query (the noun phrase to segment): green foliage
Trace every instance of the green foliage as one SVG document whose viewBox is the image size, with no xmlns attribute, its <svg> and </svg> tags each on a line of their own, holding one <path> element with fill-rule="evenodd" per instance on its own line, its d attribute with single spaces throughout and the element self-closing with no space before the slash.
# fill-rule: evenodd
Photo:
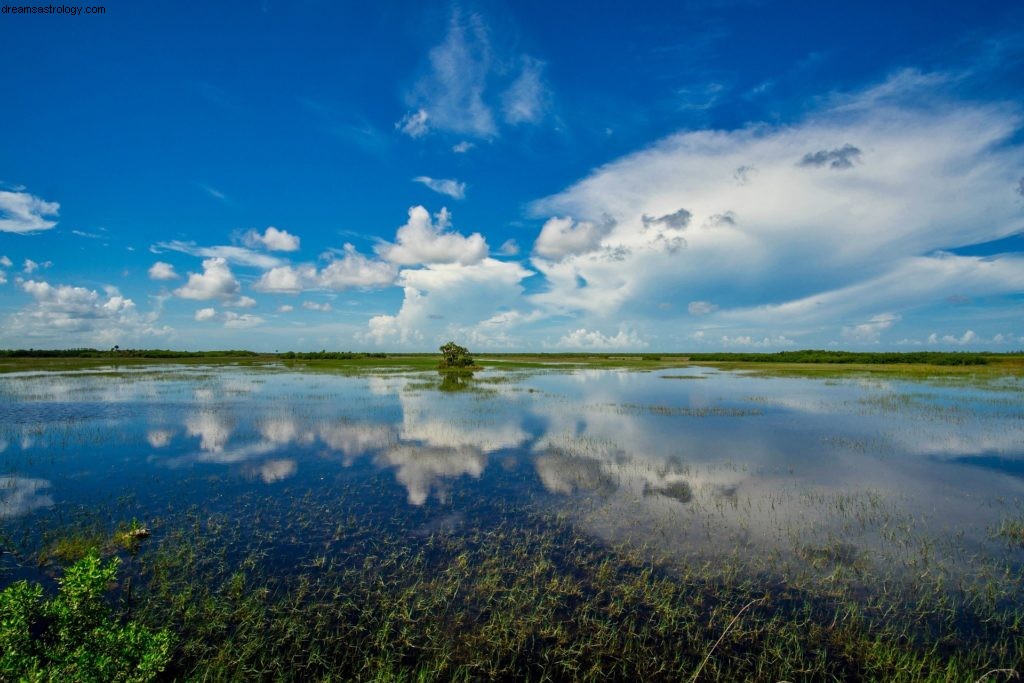
<svg viewBox="0 0 1024 683">
<path fill-rule="evenodd" d="M 466 368 L 474 366 L 475 362 L 468 349 L 458 345 L 454 341 L 450 341 L 439 348 L 442 355 L 442 359 L 439 365 L 440 368 Z"/>
<path fill-rule="evenodd" d="M 170 637 L 167 631 L 152 631 L 134 622 L 121 623 L 113 617 L 103 597 L 108 585 L 115 581 L 120 561 L 117 557 L 105 563 L 93 552 L 66 569 L 59 583 L 58 595 L 45 600 L 41 586 L 20 580 L 0 592 L 0 680 L 148 681 L 154 679 L 166 666 L 170 658 Z"/>
</svg>

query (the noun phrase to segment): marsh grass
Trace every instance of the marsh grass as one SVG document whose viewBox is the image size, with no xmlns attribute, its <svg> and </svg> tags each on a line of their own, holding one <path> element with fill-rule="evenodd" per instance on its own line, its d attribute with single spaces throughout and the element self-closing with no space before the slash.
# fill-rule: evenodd
<svg viewBox="0 0 1024 683">
<path fill-rule="evenodd" d="M 180 642 L 172 672 L 177 677 L 219 679 L 512 680 L 683 680 L 698 672 L 700 680 L 864 679 L 911 680 L 972 680 L 994 668 L 1020 668 L 1022 653 L 1016 626 L 1021 615 L 973 601 L 943 602 L 928 591 L 898 585 L 867 602 L 842 589 L 818 590 L 788 584 L 782 576 L 750 576 L 730 566 L 686 565 L 647 559 L 642 553 L 595 543 L 556 518 L 508 509 L 494 524 L 462 534 L 432 534 L 415 547 L 401 530 L 384 525 L 368 528 L 348 515 L 332 529 L 331 542 L 294 558 L 303 569 L 285 576 L 275 573 L 266 547 L 233 548 L 245 535 L 241 529 L 207 525 L 197 518 L 192 531 L 173 534 L 143 560 L 146 585 L 132 605 L 132 613 L 149 625 L 172 624 Z M 814 560 L 832 566 L 856 562 L 848 548 L 838 545 L 807 550 Z"/>
</svg>

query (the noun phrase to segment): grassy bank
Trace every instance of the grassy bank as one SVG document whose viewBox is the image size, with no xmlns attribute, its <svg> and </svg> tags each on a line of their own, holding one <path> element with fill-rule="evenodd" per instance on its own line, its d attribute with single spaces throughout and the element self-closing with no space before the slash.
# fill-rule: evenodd
<svg viewBox="0 0 1024 683">
<path fill-rule="evenodd" d="M 540 353 L 477 354 L 476 365 L 488 369 L 600 367 L 644 370 L 701 365 L 730 369 L 742 369 L 765 373 L 819 376 L 865 373 L 919 377 L 939 375 L 964 376 L 1024 375 L 1024 354 L 918 352 L 910 353 L 863 353 L 809 350 L 805 351 L 753 354 L 748 353 L 640 354 Z M 401 354 L 348 352 L 258 353 L 246 351 L 220 351 L 188 352 L 157 350 L 98 351 L 88 348 L 57 351 L 0 350 L 0 372 L 39 370 L 56 371 L 101 368 L 128 368 L 169 364 L 200 365 L 278 365 L 315 370 L 359 371 L 376 369 L 389 370 L 428 370 L 437 368 L 440 354 L 416 353 Z"/>
</svg>

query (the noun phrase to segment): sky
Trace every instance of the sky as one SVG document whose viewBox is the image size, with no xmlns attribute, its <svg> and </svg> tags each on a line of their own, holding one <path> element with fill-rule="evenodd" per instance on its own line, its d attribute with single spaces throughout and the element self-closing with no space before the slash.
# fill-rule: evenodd
<svg viewBox="0 0 1024 683">
<path fill-rule="evenodd" d="M 451 339 L 478 351 L 768 351 L 805 348 L 1017 351 L 1024 346 L 1024 7 L 1020 2 L 764 2 L 724 0 L 635 3 L 464 2 L 456 3 L 241 0 L 198 4 L 96 0 L 105 13 L 0 13 L 0 321 L 0 347 L 428 351 Z"/>
</svg>

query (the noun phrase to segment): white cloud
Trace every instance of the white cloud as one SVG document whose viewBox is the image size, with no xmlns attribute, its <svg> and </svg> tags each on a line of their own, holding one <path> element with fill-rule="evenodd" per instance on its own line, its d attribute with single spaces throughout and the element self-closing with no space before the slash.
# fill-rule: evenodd
<svg viewBox="0 0 1024 683">
<path fill-rule="evenodd" d="M 234 299 L 230 299 L 224 302 L 224 307 L 241 308 L 252 308 L 257 305 L 257 301 L 251 297 L 245 296 L 240 296 Z"/>
<path fill-rule="evenodd" d="M 974 344 L 982 341 L 973 330 L 967 330 L 959 337 L 949 334 L 944 335 L 940 338 L 937 333 L 933 333 L 928 337 L 927 344 L 938 344 L 960 346 L 964 346 Z M 997 335 L 993 340 L 994 343 L 1004 343 L 1006 340 L 1003 335 Z"/>
<path fill-rule="evenodd" d="M 429 116 L 425 109 L 419 109 L 405 114 L 402 119 L 395 124 L 395 128 L 400 131 L 413 138 L 418 138 L 424 136 L 429 130 Z"/>
<path fill-rule="evenodd" d="M 534 252 L 541 257 L 553 259 L 560 259 L 570 255 L 586 253 L 597 249 L 603 237 L 614 228 L 614 223 L 606 220 L 599 223 L 588 221 L 575 221 L 567 216 L 562 218 L 552 218 L 545 222 L 534 245 Z"/>
<path fill-rule="evenodd" d="M 886 313 L 873 316 L 868 322 L 852 326 L 842 328 L 843 337 L 850 340 L 860 342 L 878 342 L 881 333 L 900 321 L 901 316 L 890 313 Z"/>
<path fill-rule="evenodd" d="M 39 263 L 31 259 L 24 259 L 22 272 L 30 275 L 41 268 L 45 269 L 53 266 L 52 260 Z"/>
<path fill-rule="evenodd" d="M 290 305 L 282 305 L 278 307 L 277 311 L 280 313 L 286 313 L 294 311 L 294 307 Z"/>
<path fill-rule="evenodd" d="M 400 130 L 413 137 L 423 136 L 431 128 L 479 137 L 491 137 L 497 132 L 492 112 L 483 99 L 488 73 L 491 67 L 492 53 L 486 27 L 480 16 L 473 14 L 464 19 L 457 10 L 451 18 L 445 40 L 428 52 L 429 70 L 418 82 L 407 99 L 412 108 L 397 125 Z"/>
<path fill-rule="evenodd" d="M 173 291 L 175 295 L 182 298 L 198 300 L 223 299 L 235 298 L 240 290 L 240 285 L 230 270 L 225 259 L 220 257 L 205 259 L 202 264 L 204 269 L 203 273 L 189 273 L 186 285 Z"/>
<path fill-rule="evenodd" d="M 43 280 L 18 280 L 21 289 L 33 299 L 31 304 L 9 316 L 0 339 L 9 340 L 14 333 L 19 340 L 30 339 L 67 346 L 75 344 L 120 344 L 169 333 L 170 329 L 155 327 L 158 312 L 140 314 L 132 300 L 123 296 L 114 287 L 107 287 L 103 295 L 92 289 L 67 285 L 53 285 Z"/>
<path fill-rule="evenodd" d="M 46 218 L 59 215 L 60 203 L 45 201 L 27 192 L 21 191 L 10 191 L 0 190 L 0 232 L 24 234 L 48 230 L 56 226 L 57 222 Z"/>
<path fill-rule="evenodd" d="M 410 109 L 395 125 L 396 129 L 414 138 L 419 138 L 434 130 L 478 138 L 493 138 L 499 133 L 494 108 L 500 104 L 503 121 L 509 124 L 537 123 L 543 119 L 551 98 L 543 78 L 544 63 L 527 55 L 497 53 L 489 38 L 489 30 L 481 16 L 456 10 L 450 19 L 444 40 L 428 52 L 428 68 L 405 98 Z M 473 144 L 464 140 L 453 146 L 454 153 L 465 153 Z"/>
<path fill-rule="evenodd" d="M 475 147 L 474 143 L 464 140 L 452 146 L 452 151 L 457 154 L 463 154 L 469 151 Z"/>
<path fill-rule="evenodd" d="M 149 278 L 155 280 L 170 280 L 177 279 L 179 276 L 174 270 L 173 266 L 167 262 L 157 261 L 148 270 Z"/>
<path fill-rule="evenodd" d="M 256 326 L 264 322 L 262 318 L 252 314 L 238 314 L 232 311 L 228 311 L 223 314 L 224 322 L 224 327 L 235 329 L 242 329 Z"/>
<path fill-rule="evenodd" d="M 691 301 L 688 305 L 687 311 L 692 315 L 698 316 L 707 315 L 717 310 L 718 306 L 712 303 L 704 301 Z"/>
<path fill-rule="evenodd" d="M 201 247 L 192 242 L 174 241 L 160 242 L 150 247 L 150 252 L 158 254 L 165 250 L 175 251 L 205 258 L 220 258 L 231 263 L 244 266 L 251 266 L 264 269 L 272 268 L 283 264 L 282 259 L 263 253 L 259 253 L 247 248 L 235 246 L 223 246 Z"/>
<path fill-rule="evenodd" d="M 302 302 L 302 308 L 308 310 L 322 312 L 331 312 L 333 309 L 331 303 L 320 303 L 309 301 Z"/>
<path fill-rule="evenodd" d="M 514 239 L 508 239 L 499 247 L 498 252 L 499 254 L 507 256 L 513 256 L 518 255 L 520 248 L 516 240 Z"/>
<path fill-rule="evenodd" d="M 436 179 L 426 176 L 413 177 L 413 181 L 424 185 L 435 192 L 449 196 L 455 199 L 463 199 L 465 196 L 466 183 L 451 179 Z"/>
<path fill-rule="evenodd" d="M 503 95 L 503 111 L 505 119 L 508 123 L 515 125 L 523 123 L 537 123 L 543 116 L 547 106 L 547 90 L 543 84 L 542 75 L 545 63 L 524 55 L 521 59 L 522 64 L 520 74 Z"/>
<path fill-rule="evenodd" d="M 264 273 L 253 287 L 255 290 L 267 292 L 296 293 L 317 287 L 318 281 L 318 274 L 315 266 L 308 264 L 297 266 L 286 265 L 273 268 Z"/>
<path fill-rule="evenodd" d="M 198 309 L 193 316 L 196 321 L 209 321 L 215 319 L 217 313 L 215 308 L 208 307 L 206 308 Z"/>
<path fill-rule="evenodd" d="M 7 267 L 12 267 L 13 263 L 10 258 L 5 255 L 0 258 L 0 266 Z"/>
<path fill-rule="evenodd" d="M 268 226 L 262 235 L 257 230 L 250 230 L 243 235 L 242 239 L 244 244 L 249 247 L 256 248 L 261 247 L 273 251 L 283 251 L 287 252 L 296 251 L 300 248 L 300 238 L 284 230 L 280 230 L 272 226 Z"/>
<path fill-rule="evenodd" d="M 729 327 L 718 332 L 732 339 L 749 336 L 754 341 L 798 334 L 824 343 L 846 326 L 848 336 L 870 336 L 871 316 L 881 310 L 910 319 L 910 311 L 956 294 L 980 298 L 1022 290 L 1021 259 L 1008 254 L 984 259 L 943 255 L 938 251 L 1000 239 L 1020 230 L 1020 198 L 1012 190 L 1024 171 L 1024 147 L 1014 141 L 1021 128 L 1021 115 L 1011 106 L 951 100 L 935 89 L 935 79 L 902 73 L 880 88 L 825 100 L 824 107 L 787 126 L 754 125 L 731 131 L 698 130 L 679 133 L 602 167 L 568 189 L 532 205 L 534 214 L 548 218 L 534 247 L 534 264 L 549 284 L 528 299 L 548 311 L 572 315 L 581 311 L 605 321 L 623 312 L 673 325 L 681 341 L 697 322 L 657 308 L 667 292 L 685 292 L 691 301 L 716 303 L 715 320 Z"/>
<path fill-rule="evenodd" d="M 590 331 L 584 328 L 579 328 L 562 337 L 555 345 L 560 348 L 571 349 L 614 350 L 626 350 L 644 348 L 649 344 L 634 332 L 622 329 L 614 336 L 606 335 L 596 331 Z"/>
<path fill-rule="evenodd" d="M 428 211 L 422 206 L 415 206 L 409 209 L 407 223 L 398 229 L 396 235 L 396 243 L 384 243 L 376 247 L 376 251 L 382 258 L 399 265 L 458 263 L 465 265 L 477 263 L 487 257 L 488 247 L 481 233 L 474 233 L 467 237 L 459 233 L 447 231 L 451 222 L 447 209 L 442 209 L 432 220 Z"/>
<path fill-rule="evenodd" d="M 389 263 L 369 258 L 358 253 L 352 244 L 344 244 L 344 257 L 332 259 L 324 268 L 318 270 L 313 264 L 290 265 L 273 268 L 264 273 L 253 287 L 258 290 L 268 292 L 291 293 L 321 289 L 338 291 L 355 288 L 370 289 L 388 286 L 393 282 L 397 274 L 397 268 Z"/>
<path fill-rule="evenodd" d="M 451 264 L 434 264 L 426 268 L 401 270 L 398 283 L 404 290 L 404 301 L 397 315 L 380 315 L 372 317 L 362 340 L 390 348 L 399 346 L 432 347 L 448 338 L 458 337 L 473 329 L 499 312 L 520 302 L 522 294 L 521 280 L 533 274 L 518 264 L 488 258 L 471 265 Z"/>
</svg>

